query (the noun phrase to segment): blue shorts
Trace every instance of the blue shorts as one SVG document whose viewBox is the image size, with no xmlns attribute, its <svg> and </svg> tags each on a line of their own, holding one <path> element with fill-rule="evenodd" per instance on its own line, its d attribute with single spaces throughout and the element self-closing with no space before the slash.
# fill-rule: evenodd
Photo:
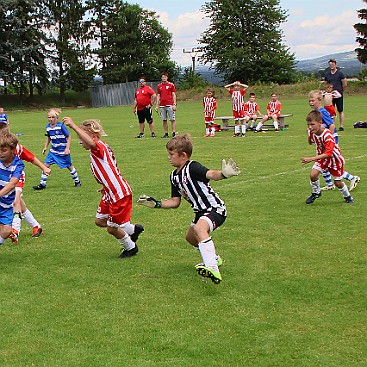
<svg viewBox="0 0 367 367">
<path fill-rule="evenodd" d="M 5 225 L 11 226 L 12 224 L 14 214 L 13 209 L 13 207 L 7 208 L 0 207 L 0 224 Z"/>
<path fill-rule="evenodd" d="M 66 155 L 57 155 L 51 152 L 49 152 L 44 163 L 45 164 L 50 165 L 57 164 L 61 169 L 71 167 L 72 165 L 71 158 L 70 154 Z"/>
</svg>

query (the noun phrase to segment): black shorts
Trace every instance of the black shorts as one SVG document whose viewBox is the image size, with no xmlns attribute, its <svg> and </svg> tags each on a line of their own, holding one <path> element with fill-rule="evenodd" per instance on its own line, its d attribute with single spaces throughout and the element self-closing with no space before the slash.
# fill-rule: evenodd
<svg viewBox="0 0 367 367">
<path fill-rule="evenodd" d="M 343 112 L 343 96 L 339 98 L 334 98 L 333 101 L 333 105 L 336 106 L 338 113 Z"/>
<path fill-rule="evenodd" d="M 195 213 L 195 217 L 192 223 L 196 224 L 200 218 L 204 216 L 206 217 L 212 222 L 213 226 L 213 231 L 217 228 L 221 226 L 225 221 L 226 220 L 226 216 L 224 216 L 218 213 L 214 210 L 212 210 L 208 212 L 197 212 Z"/>
<path fill-rule="evenodd" d="M 140 123 L 144 123 L 145 121 L 146 120 L 148 124 L 154 123 L 153 122 L 152 113 L 152 109 L 150 108 L 144 108 L 143 110 L 139 110 L 138 109 L 137 114 L 139 122 Z"/>
</svg>

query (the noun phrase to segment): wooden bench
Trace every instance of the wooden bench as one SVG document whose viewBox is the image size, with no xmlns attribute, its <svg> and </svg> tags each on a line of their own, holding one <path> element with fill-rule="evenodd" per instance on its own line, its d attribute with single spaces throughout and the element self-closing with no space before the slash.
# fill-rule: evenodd
<svg viewBox="0 0 367 367">
<path fill-rule="evenodd" d="M 224 131 L 231 130 L 229 129 L 234 129 L 234 125 L 229 125 L 229 121 L 233 120 L 234 122 L 234 117 L 232 116 L 218 116 L 220 117 L 215 117 L 215 120 L 220 120 L 222 123 L 220 129 Z M 293 116 L 293 114 L 283 114 L 278 117 L 279 126 L 281 130 L 283 130 L 289 127 L 289 124 L 285 124 L 285 118 Z M 265 129 L 274 128 L 272 121 L 271 124 L 269 119 L 263 126 L 262 128 Z M 262 116 L 257 116 L 255 120 L 264 118 Z"/>
</svg>

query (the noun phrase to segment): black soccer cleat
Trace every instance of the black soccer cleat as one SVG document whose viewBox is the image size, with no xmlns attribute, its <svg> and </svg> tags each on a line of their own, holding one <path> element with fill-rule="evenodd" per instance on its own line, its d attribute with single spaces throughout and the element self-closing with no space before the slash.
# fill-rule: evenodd
<svg viewBox="0 0 367 367">
<path fill-rule="evenodd" d="M 139 224 L 135 224 L 135 227 L 134 232 L 130 237 L 133 242 L 136 243 L 140 234 L 144 231 L 144 229 L 143 225 Z"/>
<path fill-rule="evenodd" d="M 42 185 L 41 184 L 33 186 L 33 189 L 38 190 L 42 190 L 46 189 L 46 185 Z"/>
<path fill-rule="evenodd" d="M 350 196 L 344 198 L 344 199 L 346 202 L 346 203 L 350 204 L 354 204 L 355 202 L 351 195 L 348 195 Z"/>
<path fill-rule="evenodd" d="M 306 204 L 312 204 L 315 200 L 321 196 L 321 192 L 319 193 L 312 193 L 311 196 L 306 199 Z"/>
<path fill-rule="evenodd" d="M 138 247 L 135 243 L 135 247 L 129 250 L 126 250 L 124 249 L 119 256 L 119 258 L 124 258 L 131 257 L 137 254 L 138 252 Z"/>
</svg>

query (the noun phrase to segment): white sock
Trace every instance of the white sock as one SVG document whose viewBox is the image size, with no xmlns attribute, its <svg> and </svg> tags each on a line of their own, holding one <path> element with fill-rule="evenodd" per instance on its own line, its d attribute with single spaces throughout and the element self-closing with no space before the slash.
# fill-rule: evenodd
<svg viewBox="0 0 367 367">
<path fill-rule="evenodd" d="M 130 250 L 135 247 L 135 243 L 131 240 L 130 236 L 126 233 L 124 237 L 120 239 L 117 239 L 118 243 L 126 250 Z"/>
<path fill-rule="evenodd" d="M 320 181 L 318 180 L 314 182 L 312 181 L 310 181 L 311 186 L 312 190 L 312 193 L 320 194 Z"/>
<path fill-rule="evenodd" d="M 29 226 L 33 228 L 37 226 L 40 227 L 42 227 L 41 226 L 37 220 L 35 219 L 33 215 L 27 207 L 26 212 L 22 213 L 22 216 L 25 221 Z"/>
<path fill-rule="evenodd" d="M 342 188 L 340 189 L 339 190 L 343 196 L 345 198 L 349 196 L 350 196 L 350 195 L 347 185 L 344 184 Z"/>
<path fill-rule="evenodd" d="M 16 213 L 14 213 L 14 215 L 12 223 L 12 229 L 16 230 L 19 233 L 21 229 L 21 220 L 20 213 L 18 212 Z"/>
<path fill-rule="evenodd" d="M 206 131 L 205 129 L 206 135 L 209 135 L 210 131 L 209 132 L 209 127 L 206 127 Z"/>
<path fill-rule="evenodd" d="M 242 134 L 245 134 L 246 132 L 246 125 L 244 124 L 242 125 L 241 126 L 241 130 Z"/>
<path fill-rule="evenodd" d="M 214 271 L 218 271 L 218 267 L 217 263 L 215 247 L 214 248 L 214 243 L 211 238 L 210 236 L 209 238 L 203 241 L 202 241 L 198 244 L 201 255 L 205 266 L 210 268 Z"/>
<path fill-rule="evenodd" d="M 260 121 L 256 127 L 256 130 L 259 131 L 263 125 Z"/>
<path fill-rule="evenodd" d="M 125 232 L 130 236 L 135 232 L 135 225 L 130 223 L 131 222 L 126 222 L 128 223 L 124 223 L 121 227 L 121 229 Z"/>
<path fill-rule="evenodd" d="M 211 135 L 214 136 L 215 134 L 215 129 L 213 126 L 211 129 Z"/>
<path fill-rule="evenodd" d="M 273 121 L 274 128 L 277 130 L 279 129 L 278 122 L 279 121 Z"/>
<path fill-rule="evenodd" d="M 235 125 L 235 134 L 239 134 L 240 132 L 240 126 L 239 125 Z"/>
</svg>

